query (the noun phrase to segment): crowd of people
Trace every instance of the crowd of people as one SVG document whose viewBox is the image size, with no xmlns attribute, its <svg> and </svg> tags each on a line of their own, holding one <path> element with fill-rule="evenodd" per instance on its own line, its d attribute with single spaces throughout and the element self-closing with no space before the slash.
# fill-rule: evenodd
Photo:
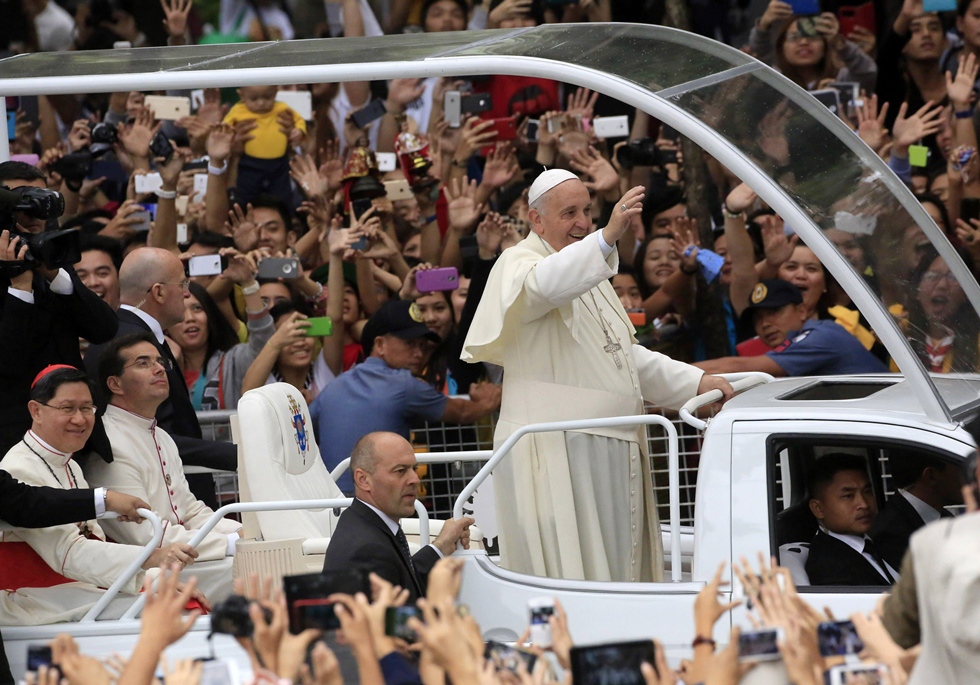
<svg viewBox="0 0 980 685">
<path fill-rule="evenodd" d="M 197 412 L 235 409 L 244 392 L 282 382 L 306 398 L 326 467 L 353 460 L 338 486 L 356 502 L 342 517 L 324 570 L 364 564 L 376 571 L 372 595 L 338 596 L 336 611 L 364 682 L 545 682 L 552 662 L 568 671 L 572 641 L 560 604 L 552 621 L 553 654 L 531 671 L 493 671 L 473 620 L 454 606 L 461 570 L 451 551 L 468 540 L 470 519 L 450 520 L 432 546 L 410 557 L 398 521 L 418 494 L 412 431 L 426 421 L 471 424 L 499 412 L 497 441 L 527 422 L 638 413 L 644 399 L 674 409 L 696 393 L 731 387 L 712 374 L 749 370 L 788 376 L 877 373 L 898 369 L 877 336 L 815 254 L 755 192 L 715 159 L 696 155 L 675 130 L 611 98 L 547 79 L 496 75 L 166 92 L 81 93 L 7 99 L 10 160 L 1 162 L 0 229 L 0 466 L 4 520 L 19 527 L 0 538 L 0 626 L 78 620 L 152 535 L 136 508 L 152 509 L 165 520 L 164 541 L 105 614 L 121 613 L 148 582 L 143 635 L 131 658 L 111 673 L 61 637 L 53 645 L 55 661 L 70 684 L 149 684 L 161 651 L 194 623 L 180 612 L 191 598 L 205 610 L 229 596 L 239 524 L 225 520 L 195 549 L 186 544 L 217 506 L 210 476 L 184 475 L 183 465 L 235 471 L 235 445 L 203 438 Z M 980 64 L 980 0 L 959 0 L 956 12 L 925 12 L 922 0 L 825 6 L 798 16 L 787 2 L 770 0 L 741 48 L 819 96 L 831 93 L 836 113 L 908 186 L 976 275 L 980 257 L 980 165 L 976 105 Z M 531 27 L 547 23 L 630 21 L 663 24 L 665 8 L 653 2 L 512 0 L 220 0 L 23 0 L 10 6 L 0 37 L 9 54 L 262 40 Z M 660 579 L 664 562 L 649 476 L 629 466 L 646 453 L 635 435 L 586 432 L 528 445 L 499 471 L 498 494 L 519 492 L 527 510 L 500 506 L 502 563 L 510 569 L 552 577 L 633 581 Z M 840 212 L 825 235 L 888 307 L 925 369 L 939 373 L 978 371 L 980 320 L 947 263 L 918 228 Z M 314 630 L 291 636 L 282 599 L 251 584 L 253 635 L 241 638 L 258 678 L 339 683 L 338 662 Z M 793 683 L 818 683 L 828 665 L 814 648 L 819 615 L 796 594 L 787 572 L 764 564 L 760 572 L 738 568 L 761 624 L 783 629 L 782 657 Z M 716 599 L 721 570 L 694 604 L 699 639 L 680 675 L 668 667 L 661 648 L 642 674 L 648 683 L 736 683 L 738 632 L 715 654 L 711 628 L 726 610 Z M 943 638 L 924 629 L 919 640 L 890 639 L 876 613 L 852 618 L 873 662 L 887 664 L 892 682 L 903 683 L 917 656 L 940 670 Z M 868 535 L 874 514 L 838 528 L 824 495 L 849 477 L 852 491 L 867 488 L 866 465 L 825 458 L 810 491 L 822 546 Z M 891 586 L 908 603 L 908 536 L 893 545 L 875 533 L 883 553 L 864 551 L 866 584 Z M 958 483 L 932 464 L 903 480 L 912 507 L 924 501 L 937 511 L 959 502 Z M 415 657 L 384 633 L 384 609 L 410 600 L 422 606 Z M 713 39 L 731 40 L 733 15 L 725 4 L 691 2 L 692 27 Z M 166 679 L 196 685 L 202 667 L 179 663 Z M 789 142 L 776 125 L 759 144 L 767 153 Z M 65 499 L 26 520 L 16 502 L 38 503 Z M 810 580 L 836 577 L 811 550 Z M 622 135 L 599 136 L 597 122 L 619 117 Z M 34 682 L 55 685 L 62 675 L 41 669 Z M 8 476 L 52 491 L 24 492 Z M 181 568 L 198 578 L 178 584 Z"/>
</svg>

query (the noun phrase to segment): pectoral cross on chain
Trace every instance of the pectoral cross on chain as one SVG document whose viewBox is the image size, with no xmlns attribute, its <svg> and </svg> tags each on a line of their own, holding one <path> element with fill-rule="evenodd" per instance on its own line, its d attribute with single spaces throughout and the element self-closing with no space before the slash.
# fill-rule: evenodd
<svg viewBox="0 0 980 685">
<path fill-rule="evenodd" d="M 610 353 L 618 369 L 622 370 L 623 366 L 619 354 L 623 347 L 619 343 L 612 340 L 609 334 L 608 330 L 604 330 L 607 342 L 603 349 L 605 352 Z"/>
</svg>

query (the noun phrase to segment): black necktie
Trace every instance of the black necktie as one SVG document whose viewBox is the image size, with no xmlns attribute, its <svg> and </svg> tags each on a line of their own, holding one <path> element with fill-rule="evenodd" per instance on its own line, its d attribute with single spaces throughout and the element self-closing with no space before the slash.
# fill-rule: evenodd
<svg viewBox="0 0 980 685">
<path fill-rule="evenodd" d="M 418 584 L 418 579 L 415 571 L 411 553 L 407 539 L 400 525 L 395 533 L 395 537 L 408 565 L 413 580 Z"/>
<path fill-rule="evenodd" d="M 889 583 L 890 584 L 894 584 L 895 580 L 891 575 L 885 562 L 879 553 L 874 542 L 870 538 L 866 537 L 864 540 L 864 547 L 863 552 L 872 557 L 879 566 L 884 576 Z"/>
</svg>

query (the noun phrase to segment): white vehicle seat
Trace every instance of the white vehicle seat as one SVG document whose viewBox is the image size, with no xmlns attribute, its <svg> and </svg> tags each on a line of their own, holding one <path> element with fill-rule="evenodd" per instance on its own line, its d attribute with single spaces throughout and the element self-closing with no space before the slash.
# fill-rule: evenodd
<svg viewBox="0 0 980 685">
<path fill-rule="evenodd" d="M 785 543 L 779 547 L 779 565 L 789 569 L 794 583 L 797 587 L 809 586 L 810 582 L 805 567 L 809 552 L 809 542 Z"/>
<path fill-rule="evenodd" d="M 313 433 L 313 424 L 306 401 L 300 392 L 288 383 L 275 383 L 247 392 L 238 404 L 239 451 L 239 482 L 242 501 L 271 501 L 338 498 L 344 497 L 323 463 Z M 295 561 L 297 538 L 304 565 L 314 570 L 322 569 L 323 555 L 337 519 L 332 509 L 257 512 L 245 515 L 245 536 L 258 538 L 266 543 L 290 541 L 284 547 L 266 544 L 253 548 L 257 552 L 275 557 L 277 549 L 292 550 L 284 553 Z M 239 543 L 239 552 L 248 550 L 248 545 Z M 306 571 L 302 567 L 291 571 L 299 574 Z M 258 565 L 268 571 L 267 561 Z"/>
</svg>

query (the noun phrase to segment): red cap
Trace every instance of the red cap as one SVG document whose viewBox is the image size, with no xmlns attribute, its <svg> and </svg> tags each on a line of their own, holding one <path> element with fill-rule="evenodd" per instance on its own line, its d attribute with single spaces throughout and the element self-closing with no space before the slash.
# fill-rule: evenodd
<svg viewBox="0 0 980 685">
<path fill-rule="evenodd" d="M 61 369 L 67 369 L 78 370 L 74 367 L 66 364 L 53 364 L 46 367 L 39 372 L 34 379 L 31 385 L 31 389 L 45 376 L 54 371 Z"/>
</svg>

